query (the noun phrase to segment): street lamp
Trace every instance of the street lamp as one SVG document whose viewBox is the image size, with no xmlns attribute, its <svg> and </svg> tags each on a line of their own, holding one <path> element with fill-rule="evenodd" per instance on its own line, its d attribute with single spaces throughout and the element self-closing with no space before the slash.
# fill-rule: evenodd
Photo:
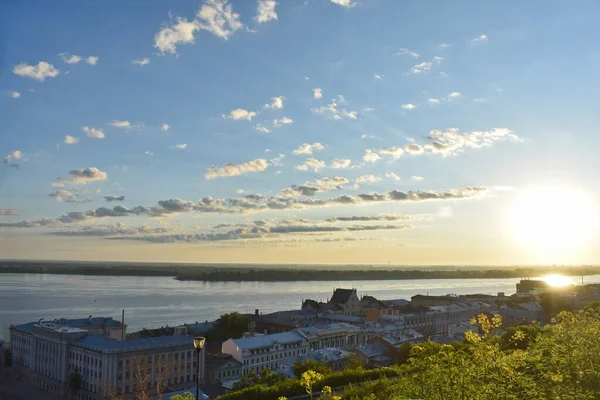
<svg viewBox="0 0 600 400">
<path fill-rule="evenodd" d="M 200 354 L 205 345 L 206 338 L 198 336 L 193 338 L 193 343 L 196 350 L 197 356 L 197 362 L 196 387 L 196 395 L 195 400 L 199 400 L 199 383 L 200 379 L 199 375 L 200 371 Z"/>
</svg>

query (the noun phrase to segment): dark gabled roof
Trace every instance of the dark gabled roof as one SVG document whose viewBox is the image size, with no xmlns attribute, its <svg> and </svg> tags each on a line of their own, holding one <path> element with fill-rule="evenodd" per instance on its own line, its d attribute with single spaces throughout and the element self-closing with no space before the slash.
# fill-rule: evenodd
<svg viewBox="0 0 600 400">
<path fill-rule="evenodd" d="M 330 303 L 339 304 L 343 304 L 347 303 L 352 294 L 356 292 L 356 289 L 343 289 L 339 288 L 337 289 L 336 289 L 330 301 Z"/>
<path fill-rule="evenodd" d="M 225 354 L 220 354 L 209 357 L 207 357 L 206 364 L 212 368 L 217 369 L 222 367 L 228 363 L 231 363 L 238 367 L 242 365 L 239 361 L 235 360 L 231 355 Z"/>
<path fill-rule="evenodd" d="M 307 299 L 303 301 L 302 308 L 308 307 L 309 306 L 316 310 L 319 309 L 319 303 L 316 301 L 311 299 Z"/>
<path fill-rule="evenodd" d="M 372 296 L 368 295 L 366 295 L 362 297 L 361 302 L 364 304 L 366 304 L 371 307 L 381 307 L 383 308 L 387 306 L 381 301 Z"/>
</svg>

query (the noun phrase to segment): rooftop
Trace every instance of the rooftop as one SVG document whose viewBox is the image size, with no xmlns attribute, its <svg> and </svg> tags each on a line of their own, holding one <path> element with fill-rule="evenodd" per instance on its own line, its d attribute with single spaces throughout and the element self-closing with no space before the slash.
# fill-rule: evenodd
<svg viewBox="0 0 600 400">
<path fill-rule="evenodd" d="M 295 331 L 289 331 L 291 332 L 286 332 L 250 337 L 248 338 L 232 339 L 237 346 L 243 349 L 252 349 L 270 347 L 277 343 L 285 344 L 298 342 L 305 339 Z"/>
<path fill-rule="evenodd" d="M 87 335 L 73 342 L 75 346 L 88 348 L 99 351 L 116 351 L 121 352 L 145 350 L 156 348 L 187 345 L 193 347 L 192 336 L 182 335 L 166 336 L 119 341 L 99 335 Z"/>
<path fill-rule="evenodd" d="M 345 289 L 337 288 L 339 289 L 335 289 L 334 293 L 330 301 L 330 303 L 340 304 L 344 304 L 348 302 L 353 293 L 356 293 L 356 289 Z"/>
</svg>

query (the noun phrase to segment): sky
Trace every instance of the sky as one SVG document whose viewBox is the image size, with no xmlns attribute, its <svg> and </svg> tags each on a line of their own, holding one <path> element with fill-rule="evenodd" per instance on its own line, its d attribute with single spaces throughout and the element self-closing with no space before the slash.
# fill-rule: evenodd
<svg viewBox="0 0 600 400">
<path fill-rule="evenodd" d="M 598 2 L 592 0 L 507 2 L 355 0 L 242 0 L 122 1 L 111 0 L 100 3 L 3 1 L 0 7 L 0 252 L 3 259 L 159 261 L 164 262 L 441 265 L 599 264 L 597 182 L 600 115 L 597 111 L 599 46 Z"/>
</svg>

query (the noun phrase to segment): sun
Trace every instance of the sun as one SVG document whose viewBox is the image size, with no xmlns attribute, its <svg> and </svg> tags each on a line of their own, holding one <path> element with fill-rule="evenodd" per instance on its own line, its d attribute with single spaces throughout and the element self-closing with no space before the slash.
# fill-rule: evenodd
<svg viewBox="0 0 600 400">
<path fill-rule="evenodd" d="M 514 237 L 518 243 L 529 248 L 533 251 L 548 255 L 563 254 L 571 252 L 584 245 L 594 235 L 596 208 L 589 198 L 583 191 L 568 187 L 539 187 L 518 192 L 516 197 L 510 208 L 508 218 Z"/>
<path fill-rule="evenodd" d="M 548 275 L 542 278 L 547 284 L 548 284 L 553 287 L 563 287 L 572 284 L 572 281 L 570 277 L 562 275 Z"/>
</svg>

